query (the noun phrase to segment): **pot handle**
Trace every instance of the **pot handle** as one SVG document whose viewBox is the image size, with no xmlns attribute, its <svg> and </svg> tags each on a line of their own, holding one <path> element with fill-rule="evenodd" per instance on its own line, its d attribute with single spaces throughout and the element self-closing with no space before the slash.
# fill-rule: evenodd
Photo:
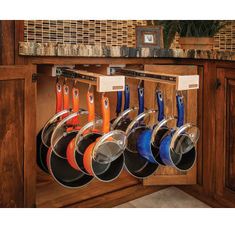
<svg viewBox="0 0 235 228">
<path fill-rule="evenodd" d="M 103 132 L 104 134 L 109 132 L 110 130 L 110 111 L 109 100 L 107 96 L 106 98 L 103 94 L 102 97 L 101 102 L 102 110 L 103 126 Z"/>
<path fill-rule="evenodd" d="M 93 92 L 88 91 L 87 94 L 87 98 L 88 114 L 88 122 L 94 121 L 95 119 L 95 107 L 94 100 L 94 96 Z"/>
<path fill-rule="evenodd" d="M 117 116 L 121 111 L 122 107 L 122 91 L 117 91 L 117 99 L 116 112 Z"/>
<path fill-rule="evenodd" d="M 69 108 L 69 86 L 65 84 L 63 86 L 63 108 L 64 110 L 68 110 Z M 63 117 L 64 118 L 68 116 L 66 113 Z"/>
<path fill-rule="evenodd" d="M 75 88 L 75 86 L 72 90 L 72 98 L 73 108 L 73 112 L 78 112 L 79 110 L 79 92 L 78 88 Z M 78 116 L 76 117 L 74 117 L 72 121 L 72 125 L 75 126 L 79 124 L 79 121 Z"/>
<path fill-rule="evenodd" d="M 130 105 L 130 93 L 129 86 L 127 85 L 125 85 L 125 89 L 124 93 L 125 97 L 124 95 L 125 99 L 124 106 L 124 111 L 128 109 L 129 109 Z"/>
<path fill-rule="evenodd" d="M 138 94 L 139 108 L 138 115 L 144 112 L 144 88 L 140 86 L 138 86 Z"/>
<path fill-rule="evenodd" d="M 63 110 L 63 93 L 62 86 L 58 81 L 56 84 L 56 113 L 58 113 Z"/>
<path fill-rule="evenodd" d="M 180 127 L 184 124 L 184 108 L 183 97 L 182 95 L 178 95 L 177 93 L 176 98 L 177 110 L 178 114 L 177 125 L 178 129 Z"/>
<path fill-rule="evenodd" d="M 163 96 L 161 91 L 157 90 L 156 92 L 156 96 L 158 109 L 158 122 L 162 121 L 164 118 L 164 105 Z"/>
</svg>

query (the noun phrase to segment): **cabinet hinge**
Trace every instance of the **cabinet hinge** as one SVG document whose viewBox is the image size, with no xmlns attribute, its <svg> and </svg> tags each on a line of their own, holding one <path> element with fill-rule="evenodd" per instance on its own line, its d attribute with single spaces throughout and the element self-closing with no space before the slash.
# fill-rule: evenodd
<svg viewBox="0 0 235 228">
<path fill-rule="evenodd" d="M 39 76 L 39 74 L 35 73 L 33 73 L 32 76 L 32 82 L 37 82 L 37 80 Z"/>
</svg>

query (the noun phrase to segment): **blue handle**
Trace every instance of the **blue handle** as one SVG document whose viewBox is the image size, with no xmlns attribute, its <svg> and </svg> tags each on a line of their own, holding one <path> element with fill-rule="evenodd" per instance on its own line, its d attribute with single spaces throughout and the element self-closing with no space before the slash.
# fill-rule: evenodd
<svg viewBox="0 0 235 228">
<path fill-rule="evenodd" d="M 129 86 L 127 85 L 125 85 L 124 98 L 125 96 L 124 107 L 124 111 L 128 109 L 129 109 L 130 103 L 130 93 Z"/>
<path fill-rule="evenodd" d="M 177 110 L 178 114 L 177 125 L 177 127 L 181 127 L 184 123 L 184 109 L 183 96 L 177 95 L 176 96 Z"/>
<path fill-rule="evenodd" d="M 117 99 L 116 112 L 117 116 L 121 111 L 122 105 L 122 91 L 118 91 L 117 94 Z"/>
<path fill-rule="evenodd" d="M 144 88 L 142 87 L 138 87 L 138 94 L 139 108 L 138 115 L 144 112 Z"/>
<path fill-rule="evenodd" d="M 161 91 L 156 91 L 156 95 L 158 108 L 158 120 L 159 122 L 163 120 L 164 118 L 164 103 L 162 93 Z"/>
</svg>

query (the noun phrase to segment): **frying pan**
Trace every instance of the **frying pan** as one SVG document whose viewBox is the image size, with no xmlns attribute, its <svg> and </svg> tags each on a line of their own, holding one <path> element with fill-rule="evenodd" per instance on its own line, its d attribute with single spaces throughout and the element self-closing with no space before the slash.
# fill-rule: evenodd
<svg viewBox="0 0 235 228">
<path fill-rule="evenodd" d="M 127 138 L 127 146 L 124 152 L 125 160 L 125 166 L 127 171 L 132 175 L 137 178 L 144 178 L 154 173 L 158 167 L 158 164 L 154 163 L 150 163 L 147 159 L 143 157 L 138 153 L 137 146 L 137 141 L 140 134 L 145 130 L 146 124 L 144 121 L 144 117 L 148 116 L 149 114 L 154 112 L 154 110 L 151 110 L 144 112 L 144 92 L 143 88 L 139 87 L 138 90 L 138 94 L 139 102 L 140 106 L 139 115 L 134 118 L 126 130 Z M 143 89 L 142 93 L 139 92 L 140 89 Z"/>
<path fill-rule="evenodd" d="M 158 162 L 160 156 L 159 155 L 159 147 L 155 146 L 157 145 L 157 141 L 167 132 L 168 132 L 168 128 L 166 128 L 166 129 L 162 127 L 160 131 L 153 137 L 154 141 L 151 141 L 153 132 L 153 128 L 152 126 L 148 127 L 146 126 L 144 131 L 144 127 L 142 127 L 142 131 L 137 140 L 137 150 L 139 154 L 150 162 L 153 163 L 162 163 Z M 158 122 L 161 122 L 164 118 L 164 104 L 162 95 L 161 91 L 156 90 L 156 97 L 158 109 Z"/>
<path fill-rule="evenodd" d="M 67 117 L 66 118 L 64 114 L 64 119 L 58 123 L 58 124 L 54 130 L 51 137 L 51 146 L 54 153 L 58 156 L 62 158 L 67 158 L 66 152 L 69 144 L 75 137 L 77 133 L 80 129 L 79 122 L 79 116 L 83 115 L 87 115 L 88 113 L 87 111 L 81 110 L 81 112 L 79 112 L 79 91 L 78 89 L 74 87 L 73 90 L 72 96 L 73 106 L 73 111 L 72 109 L 73 114 L 67 115 Z M 66 99 L 67 103 L 69 102 Z"/>
<path fill-rule="evenodd" d="M 85 144 L 83 160 L 84 168 L 88 174 L 94 176 L 101 181 L 107 182 L 113 180 L 119 176 L 123 168 L 124 162 L 124 158 L 123 153 L 125 146 L 126 136 L 124 132 L 119 130 L 116 130 L 109 132 L 110 126 L 110 111 L 109 102 L 108 98 L 102 95 L 101 103 L 102 109 L 103 122 L 102 127 L 102 133 L 94 133 L 86 135 L 86 139 Z M 89 138 L 92 142 L 87 144 Z"/>
<path fill-rule="evenodd" d="M 57 81 L 56 86 L 56 113 L 53 117 L 48 120 L 44 126 L 40 131 L 37 136 L 37 165 L 38 165 L 40 169 L 47 173 L 49 172 L 47 166 L 46 160 L 47 152 L 50 146 L 50 141 L 52 133 L 55 127 L 65 114 L 69 114 L 70 110 L 66 106 L 63 111 L 63 98 L 65 102 L 65 100 L 68 98 L 64 98 L 69 95 L 63 92 L 64 89 L 65 91 L 65 86 L 66 85 L 62 86 L 59 81 Z M 69 91 L 66 90 L 68 93 Z"/>
<path fill-rule="evenodd" d="M 165 165 L 174 167 L 178 170 L 183 171 L 187 171 L 192 168 L 196 160 L 196 143 L 199 137 L 199 129 L 193 125 L 188 123 L 184 125 L 184 111 L 183 96 L 176 94 L 177 112 L 178 110 L 177 129 L 172 129 L 165 135 L 161 141 L 159 149 L 161 158 Z"/>
<path fill-rule="evenodd" d="M 66 150 L 66 156 L 70 165 L 75 169 L 79 170 L 83 170 L 83 157 L 81 154 L 77 154 L 75 145 L 77 145 L 77 141 L 80 136 L 79 137 L 79 132 L 78 134 L 77 133 L 78 137 L 77 136 L 72 139 L 69 144 Z M 93 92 L 89 91 L 89 89 L 88 88 L 87 97 L 88 116 L 88 123 L 94 121 L 95 119 L 95 111 L 94 96 Z M 83 128 L 80 129 L 82 134 L 84 134 L 88 133 L 88 130 L 86 126 L 84 131 Z M 92 130 L 94 130 L 93 128 Z"/>
<path fill-rule="evenodd" d="M 72 138 L 76 136 L 78 130 L 75 128 L 64 134 L 62 139 L 58 137 L 59 133 L 59 132 L 63 134 L 60 129 L 66 129 L 67 123 L 76 117 L 76 118 L 80 115 L 87 114 L 87 111 L 80 111 L 71 114 L 63 119 L 57 126 L 54 131 L 55 132 L 52 133 L 57 135 L 52 135 L 51 142 L 52 147 L 48 150 L 47 157 L 47 163 L 48 169 L 52 177 L 61 185 L 67 188 L 78 188 L 86 185 L 92 181 L 93 177 L 87 175 L 82 172 L 75 169 L 70 165 L 67 159 L 61 156 L 58 156 L 56 152 L 55 154 L 55 148 L 57 152 L 67 148 L 68 143 L 70 142 Z M 62 140 L 63 142 L 62 144 L 58 144 L 58 142 Z M 57 142 L 56 144 L 55 138 L 57 138 L 58 136 Z"/>
</svg>

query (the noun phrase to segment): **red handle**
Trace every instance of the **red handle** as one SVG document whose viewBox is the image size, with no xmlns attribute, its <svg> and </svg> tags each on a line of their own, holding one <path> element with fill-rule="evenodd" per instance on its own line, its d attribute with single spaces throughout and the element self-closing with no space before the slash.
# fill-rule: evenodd
<svg viewBox="0 0 235 228">
<path fill-rule="evenodd" d="M 104 134 L 109 132 L 110 130 L 110 111 L 109 100 L 107 96 L 106 98 L 103 94 L 102 96 L 101 105 L 102 105 L 102 109 L 103 123 L 103 132 Z"/>
<path fill-rule="evenodd" d="M 88 90 L 87 95 L 87 100 L 88 116 L 88 122 L 96 120 L 95 119 L 95 107 L 94 100 L 94 96 L 93 92 L 89 92 Z"/>
<path fill-rule="evenodd" d="M 62 96 L 63 98 L 63 93 L 62 86 L 58 81 L 56 84 L 56 113 L 57 113 L 63 110 L 63 100 Z"/>
</svg>

